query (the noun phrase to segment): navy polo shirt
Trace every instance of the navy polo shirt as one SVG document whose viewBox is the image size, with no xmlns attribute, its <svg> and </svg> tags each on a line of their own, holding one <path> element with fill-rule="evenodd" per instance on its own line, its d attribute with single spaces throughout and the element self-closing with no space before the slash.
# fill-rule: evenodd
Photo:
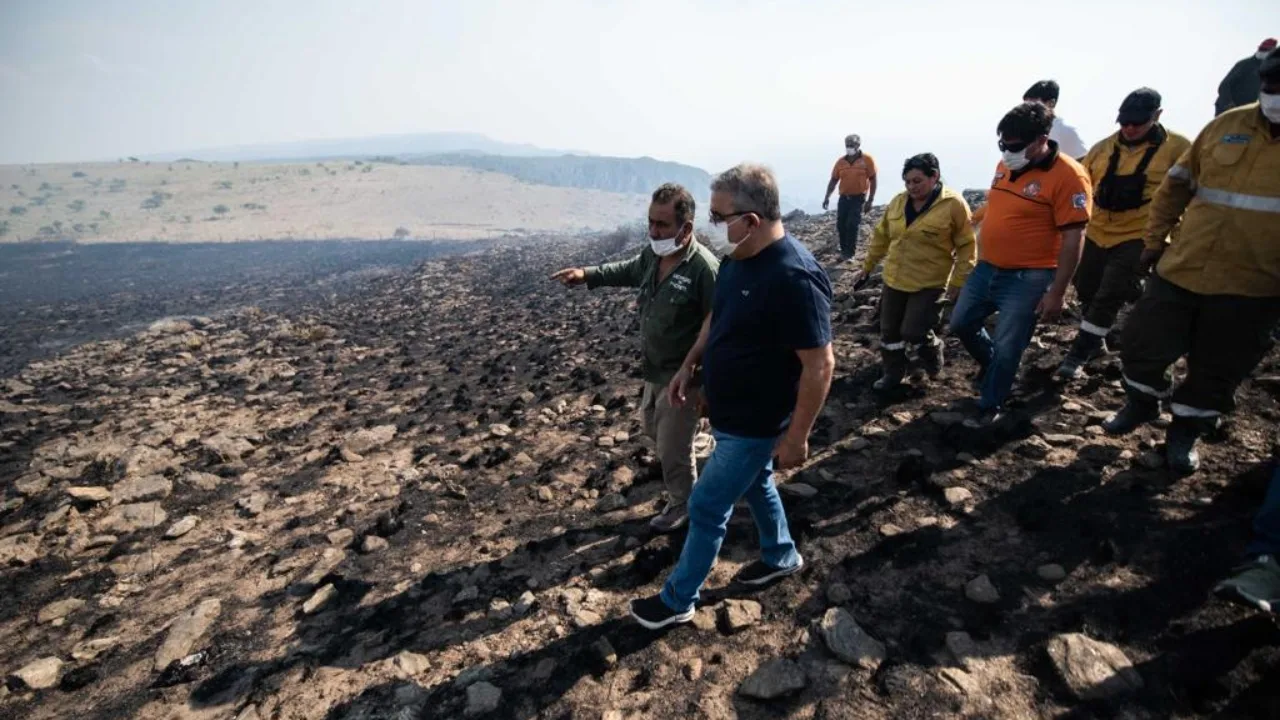
<svg viewBox="0 0 1280 720">
<path fill-rule="evenodd" d="M 832 291 L 828 276 L 809 250 L 788 234 L 751 258 L 743 260 L 723 259 L 712 303 L 712 320 L 703 360 L 706 396 L 712 428 L 728 434 L 754 438 L 775 437 L 787 428 L 795 405 L 802 368 L 796 350 L 822 348 L 832 341 L 830 314 Z"/>
</svg>

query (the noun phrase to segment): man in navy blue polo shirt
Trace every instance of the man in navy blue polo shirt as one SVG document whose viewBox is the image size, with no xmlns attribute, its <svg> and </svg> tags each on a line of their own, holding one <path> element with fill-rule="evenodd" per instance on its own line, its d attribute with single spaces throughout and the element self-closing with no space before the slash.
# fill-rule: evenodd
<svg viewBox="0 0 1280 720">
<path fill-rule="evenodd" d="M 808 457 L 808 437 L 827 395 L 834 367 L 830 319 L 831 287 L 827 275 L 810 252 L 786 232 L 781 220 L 778 186 L 771 172 L 760 165 L 742 164 L 723 173 L 712 183 L 711 221 L 727 226 L 726 256 L 721 265 L 711 311 L 693 348 L 668 388 L 672 404 L 684 405 L 693 374 L 701 367 L 704 375 L 704 396 L 717 445 L 689 498 L 689 531 L 679 560 L 659 594 L 631 602 L 631 615 L 646 628 L 655 629 L 692 620 L 700 590 L 717 558 L 736 501 L 745 498 L 759 531 L 762 558 L 740 570 L 735 581 L 750 585 L 762 585 L 800 570 L 804 564 L 789 533 L 784 507 L 773 481 L 775 462 L 780 469 L 800 466 Z"/>
</svg>

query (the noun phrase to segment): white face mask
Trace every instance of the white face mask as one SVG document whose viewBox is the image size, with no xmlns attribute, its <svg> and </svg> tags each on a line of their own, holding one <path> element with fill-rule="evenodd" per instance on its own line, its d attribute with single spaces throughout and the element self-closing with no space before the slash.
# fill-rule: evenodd
<svg viewBox="0 0 1280 720">
<path fill-rule="evenodd" d="M 666 257 L 674 254 L 680 250 L 679 235 L 675 237 L 663 240 L 658 240 L 650 239 L 650 246 L 653 252 L 660 257 Z"/>
<path fill-rule="evenodd" d="M 1273 123 L 1280 123 L 1280 94 L 1260 93 L 1259 100 L 1262 112 L 1267 119 Z"/>
<path fill-rule="evenodd" d="M 1016 153 L 1007 151 L 1002 151 L 1002 161 L 1010 170 L 1016 172 L 1026 167 L 1030 161 L 1027 156 L 1027 151 L 1029 148 Z"/>
<path fill-rule="evenodd" d="M 1261 50 L 1255 53 L 1256 59 L 1261 60 L 1265 59 L 1270 52 L 1271 51 L 1261 51 Z"/>
<path fill-rule="evenodd" d="M 859 149 L 855 147 L 846 147 L 846 157 L 853 157 L 857 155 L 859 151 Z"/>
<path fill-rule="evenodd" d="M 728 239 L 728 229 L 746 216 L 739 216 L 725 226 L 725 231 L 723 236 L 717 237 L 715 241 L 717 246 L 724 251 L 727 255 L 732 256 L 736 250 L 750 238 L 750 232 L 737 242 L 730 242 Z"/>
</svg>

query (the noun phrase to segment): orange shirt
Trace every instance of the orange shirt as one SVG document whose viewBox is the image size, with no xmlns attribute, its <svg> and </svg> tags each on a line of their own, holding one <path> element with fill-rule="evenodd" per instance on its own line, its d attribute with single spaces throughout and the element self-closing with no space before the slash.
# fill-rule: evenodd
<svg viewBox="0 0 1280 720">
<path fill-rule="evenodd" d="M 830 178 L 839 180 L 839 192 L 840 196 L 863 195 L 868 194 L 870 187 L 870 180 L 876 176 L 876 168 L 874 159 L 866 153 L 862 153 L 851 162 L 847 156 L 841 158 L 836 162 Z"/>
<path fill-rule="evenodd" d="M 1012 173 L 1002 162 L 998 164 L 989 195 L 979 239 L 980 259 L 1003 269 L 1042 269 L 1057 268 L 1064 230 L 1086 226 L 1091 216 L 1092 186 L 1088 174 L 1078 162 L 1057 152 L 1056 147 L 1050 156 L 1018 173 Z"/>
</svg>

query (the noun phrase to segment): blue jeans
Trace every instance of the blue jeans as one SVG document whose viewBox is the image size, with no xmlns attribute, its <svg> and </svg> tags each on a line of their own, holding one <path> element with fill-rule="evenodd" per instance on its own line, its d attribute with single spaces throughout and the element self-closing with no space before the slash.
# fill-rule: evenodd
<svg viewBox="0 0 1280 720">
<path fill-rule="evenodd" d="M 968 278 L 951 316 L 950 329 L 985 371 L 979 405 L 984 410 L 994 409 L 1003 404 L 1010 394 L 1023 353 L 1031 341 L 1037 319 L 1035 308 L 1052 285 L 1056 269 L 1026 269 L 1004 270 L 984 261 L 979 262 Z M 984 327 L 985 319 L 999 312 L 994 341 Z"/>
<path fill-rule="evenodd" d="M 1251 557 L 1262 555 L 1280 555 L 1280 466 L 1277 466 L 1261 508 L 1254 520 L 1254 537 L 1247 549 L 1246 554 Z"/>
<path fill-rule="evenodd" d="M 712 431 L 717 444 L 693 489 L 688 503 L 689 529 L 681 555 L 661 592 L 662 601 L 674 611 L 683 612 L 692 608 L 699 597 L 699 592 L 716 560 L 736 502 L 744 496 L 759 532 L 763 562 L 774 568 L 794 567 L 801 560 L 790 534 L 780 496 L 773 482 L 773 453 L 777 438 L 748 438 Z"/>
</svg>

